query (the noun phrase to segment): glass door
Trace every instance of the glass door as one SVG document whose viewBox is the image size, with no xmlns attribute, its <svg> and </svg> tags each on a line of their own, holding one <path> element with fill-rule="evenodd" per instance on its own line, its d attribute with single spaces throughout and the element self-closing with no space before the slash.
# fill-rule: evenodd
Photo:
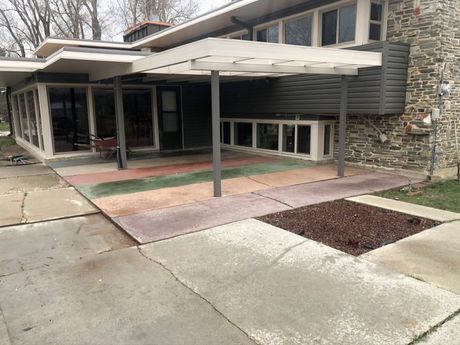
<svg viewBox="0 0 460 345">
<path fill-rule="evenodd" d="M 180 87 L 159 87 L 158 90 L 159 125 L 160 139 L 160 150 L 175 150 L 183 148 L 182 137 L 182 121 L 180 101 Z"/>
</svg>

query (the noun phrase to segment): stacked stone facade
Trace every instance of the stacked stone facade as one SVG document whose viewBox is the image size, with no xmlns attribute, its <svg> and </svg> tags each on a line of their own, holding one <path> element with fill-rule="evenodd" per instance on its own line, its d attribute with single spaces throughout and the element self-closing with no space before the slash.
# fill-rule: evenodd
<svg viewBox="0 0 460 345">
<path fill-rule="evenodd" d="M 363 116 L 358 114 L 349 116 L 347 127 L 347 161 L 364 165 L 418 171 L 428 175 L 432 172 L 436 175 L 452 175 L 456 168 L 455 124 L 460 136 L 460 109 L 459 94 L 456 90 L 442 101 L 443 107 L 441 118 L 437 121 L 431 121 L 432 110 L 441 106 L 438 94 L 442 73 L 445 81 L 460 87 L 459 73 L 460 63 L 460 0 L 389 0 L 387 26 L 387 41 L 410 44 L 410 51 L 405 114 Z M 375 128 L 381 130 L 388 138 L 388 142 L 382 143 Z M 435 163 L 432 169 L 432 149 L 436 137 L 436 146 Z"/>
</svg>

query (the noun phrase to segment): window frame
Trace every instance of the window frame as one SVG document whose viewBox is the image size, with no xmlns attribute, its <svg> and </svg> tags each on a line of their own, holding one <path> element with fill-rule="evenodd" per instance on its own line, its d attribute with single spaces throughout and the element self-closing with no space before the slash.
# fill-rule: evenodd
<svg viewBox="0 0 460 345">
<path fill-rule="evenodd" d="M 358 0 L 348 1 L 343 3 L 325 8 L 319 11 L 318 26 L 318 47 L 348 47 L 355 46 L 356 44 L 357 31 L 361 29 L 357 27 L 359 22 L 358 17 L 359 14 L 358 9 Z M 351 41 L 343 42 L 339 42 L 340 36 L 340 10 L 344 8 L 353 5 L 356 7 L 355 24 L 355 28 L 354 39 Z M 334 11 L 338 11 L 337 12 L 336 44 L 332 44 L 324 45 L 322 44 L 323 32 L 323 14 Z"/>
<path fill-rule="evenodd" d="M 386 7 L 387 1 L 372 0 L 370 1 L 369 16 L 369 24 L 368 41 L 371 42 L 375 42 L 382 41 L 387 38 L 386 37 Z M 381 16 L 381 20 L 379 21 L 372 20 L 371 16 L 372 12 L 372 4 L 376 4 L 381 6 L 382 10 Z M 372 24 L 380 25 L 380 36 L 379 40 L 371 39 L 370 36 L 370 28 Z"/>
<path fill-rule="evenodd" d="M 286 24 L 293 21 L 300 20 L 307 17 L 311 17 L 311 44 L 308 46 L 314 47 L 317 42 L 316 36 L 317 30 L 317 26 L 318 24 L 316 19 L 315 21 L 315 11 L 311 10 L 310 11 L 304 12 L 300 14 L 296 14 L 296 15 L 284 18 L 281 20 L 282 26 L 282 43 L 287 45 L 286 40 Z M 300 45 L 298 46 L 302 46 L 304 45 Z"/>
</svg>

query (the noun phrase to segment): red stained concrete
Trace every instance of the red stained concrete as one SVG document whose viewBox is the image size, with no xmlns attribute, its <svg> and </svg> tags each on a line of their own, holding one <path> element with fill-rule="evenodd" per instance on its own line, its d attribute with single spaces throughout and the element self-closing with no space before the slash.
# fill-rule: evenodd
<svg viewBox="0 0 460 345">
<path fill-rule="evenodd" d="M 202 162 L 179 164 L 155 167 L 131 169 L 118 171 L 76 175 L 64 177 L 67 182 L 75 186 L 112 182 L 162 176 L 180 173 L 186 173 L 200 171 L 212 170 L 212 161 L 205 161 L 207 162 Z M 237 158 L 227 159 L 222 161 L 222 167 L 233 167 L 274 161 L 276 159 L 268 157 L 257 156 L 255 157 Z"/>
<path fill-rule="evenodd" d="M 263 190 L 251 193 L 212 199 L 185 205 L 153 210 L 141 213 L 113 218 L 116 222 L 140 243 L 145 243 L 157 241 L 237 221 L 293 208 L 365 194 L 406 185 L 408 181 L 407 177 L 378 173 L 367 173 L 338 179 Z"/>
</svg>

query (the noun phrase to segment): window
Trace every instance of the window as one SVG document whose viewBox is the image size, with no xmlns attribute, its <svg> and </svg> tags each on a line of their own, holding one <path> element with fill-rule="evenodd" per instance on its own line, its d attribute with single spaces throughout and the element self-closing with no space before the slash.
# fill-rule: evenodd
<svg viewBox="0 0 460 345">
<path fill-rule="evenodd" d="M 354 41 L 355 37 L 356 21 L 356 4 L 346 6 L 341 8 L 323 13 L 322 18 L 322 46 L 341 43 Z"/>
<path fill-rule="evenodd" d="M 253 127 L 252 123 L 234 123 L 234 135 L 235 145 L 250 147 L 254 146 L 253 145 L 253 137 L 252 133 Z"/>
<path fill-rule="evenodd" d="M 298 125 L 297 130 L 298 134 L 297 149 L 297 153 L 310 155 L 311 141 L 311 128 L 310 126 L 302 125 Z"/>
<path fill-rule="evenodd" d="M 231 39 L 241 40 L 245 40 L 250 41 L 250 37 L 249 33 L 244 33 L 246 34 L 241 34 L 234 36 L 231 37 Z"/>
<path fill-rule="evenodd" d="M 87 106 L 86 89 L 82 88 L 49 88 L 50 111 L 52 120 L 54 147 L 55 152 L 64 152 L 85 150 L 89 150 L 89 130 Z"/>
<path fill-rule="evenodd" d="M 372 40 L 381 40 L 382 38 L 382 26 L 383 8 L 382 4 L 372 2 L 371 5 L 370 20 L 369 39 Z"/>
<path fill-rule="evenodd" d="M 279 126 L 276 124 L 262 124 L 258 123 L 257 126 L 257 148 L 271 150 L 278 150 L 278 140 Z"/>
<path fill-rule="evenodd" d="M 98 137 L 102 138 L 106 138 L 115 137 L 117 133 L 116 124 L 115 106 L 114 95 L 113 90 L 109 89 L 105 89 L 93 88 L 94 105 L 95 111 L 96 129 L 96 133 Z"/>
<path fill-rule="evenodd" d="M 282 150 L 283 152 L 294 153 L 295 151 L 295 125 L 288 124 L 284 124 L 283 127 L 283 137 Z"/>
<path fill-rule="evenodd" d="M 37 147 L 39 147 L 39 137 L 37 119 L 36 115 L 35 108 L 34 96 L 33 91 L 28 91 L 26 95 L 26 103 L 29 114 L 30 133 L 31 139 L 31 143 Z"/>
<path fill-rule="evenodd" d="M 128 147 L 140 147 L 153 146 L 153 131 L 152 110 L 151 89 L 123 89 L 123 97 L 125 121 L 126 142 Z"/>
<path fill-rule="evenodd" d="M 332 130 L 332 126 L 330 125 L 325 125 L 324 128 L 324 144 L 323 155 L 326 156 L 330 155 L 331 153 L 331 144 Z"/>
<path fill-rule="evenodd" d="M 231 127 L 230 122 L 222 122 L 221 125 L 221 143 L 229 145 L 231 144 Z"/>
<path fill-rule="evenodd" d="M 28 119 L 27 113 L 26 111 L 25 94 L 20 94 L 18 97 L 18 107 L 20 115 L 20 119 L 22 131 L 22 138 L 30 142 L 30 133 Z"/>
<path fill-rule="evenodd" d="M 312 42 L 312 16 L 310 15 L 308 16 L 288 21 L 285 24 L 285 43 L 288 44 L 296 45 L 311 46 Z"/>
<path fill-rule="evenodd" d="M 39 130 L 39 144 L 43 151 L 44 146 L 43 141 L 43 133 L 42 124 L 41 113 L 39 103 L 38 90 L 36 89 L 35 88 L 34 92 L 36 107 L 37 114 L 37 118 Z"/>
<path fill-rule="evenodd" d="M 279 28 L 278 24 L 271 26 L 257 31 L 256 35 L 257 37 L 257 41 L 261 42 L 265 42 L 278 43 L 279 41 Z"/>
</svg>

